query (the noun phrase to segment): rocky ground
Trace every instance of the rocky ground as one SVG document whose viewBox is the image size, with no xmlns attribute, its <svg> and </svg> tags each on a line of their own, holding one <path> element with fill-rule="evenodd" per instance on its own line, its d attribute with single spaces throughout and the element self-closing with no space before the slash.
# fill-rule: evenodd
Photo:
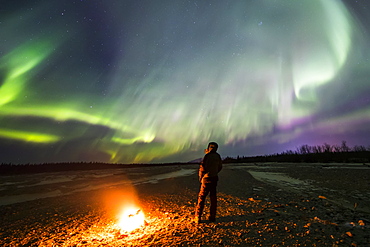
<svg viewBox="0 0 370 247">
<path fill-rule="evenodd" d="M 219 246 L 370 246 L 370 179 L 370 170 L 357 166 L 345 169 L 334 165 L 330 166 L 287 164 L 275 164 L 233 165 L 225 165 L 220 175 L 217 222 L 213 223 L 207 221 L 205 216 L 201 223 L 197 224 L 192 221 L 199 185 L 195 171 L 197 165 L 128 169 L 110 177 L 97 177 L 88 182 L 94 185 L 92 190 L 87 189 L 68 193 L 65 182 L 46 185 L 50 188 L 59 187 L 67 191 L 63 195 L 16 203 L 0 206 L 0 246 Z M 116 216 L 120 206 L 132 200 L 139 203 L 146 216 L 145 226 L 131 232 L 122 232 L 116 225 Z M 193 172 L 185 176 L 176 177 L 166 176 L 160 180 L 150 180 L 143 182 L 142 178 L 174 171 L 185 169 Z M 132 183 L 114 183 L 119 179 L 132 181 Z M 72 181 L 75 186 L 86 188 L 86 184 L 77 186 L 78 181 Z M 10 192 L 3 190 L 1 196 L 8 196 Z"/>
</svg>

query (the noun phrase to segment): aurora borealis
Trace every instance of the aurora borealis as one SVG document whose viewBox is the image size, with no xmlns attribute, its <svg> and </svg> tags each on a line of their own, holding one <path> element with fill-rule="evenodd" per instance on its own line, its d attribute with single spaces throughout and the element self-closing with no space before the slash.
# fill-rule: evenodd
<svg viewBox="0 0 370 247">
<path fill-rule="evenodd" d="M 75 161 L 124 162 L 160 162 L 189 161 L 202 156 L 202 151 L 209 141 L 218 141 L 222 156 L 259 155 L 285 151 L 304 144 L 317 145 L 325 142 L 335 144 L 345 140 L 351 145 L 370 145 L 370 40 L 369 35 L 370 5 L 367 1 L 313 0 L 290 1 L 282 0 L 189 1 L 171 0 L 145 1 L 49 0 L 7 1 L 1 5 L 0 24 L 0 162 L 29 163 Z"/>
</svg>

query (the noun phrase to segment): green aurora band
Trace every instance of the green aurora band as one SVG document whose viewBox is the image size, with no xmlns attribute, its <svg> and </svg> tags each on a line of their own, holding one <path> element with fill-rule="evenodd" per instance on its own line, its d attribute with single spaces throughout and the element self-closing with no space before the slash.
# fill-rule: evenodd
<svg viewBox="0 0 370 247">
<path fill-rule="evenodd" d="M 125 28 L 125 38 L 118 39 L 117 54 L 108 72 L 88 68 L 88 62 L 73 58 L 73 52 L 79 50 L 87 38 L 79 40 L 73 33 L 84 33 L 82 27 L 67 19 L 68 12 L 41 26 L 41 31 L 32 31 L 37 37 L 29 39 L 30 31 L 1 46 L 5 52 L 0 59 L 1 82 L 0 87 L 0 138 L 7 141 L 21 142 L 31 146 L 53 145 L 54 149 L 50 155 L 56 155 L 68 146 L 74 147 L 66 160 L 81 161 L 130 162 L 145 162 L 165 160 L 183 153 L 190 153 L 189 159 L 201 156 L 195 153 L 211 139 L 227 146 L 252 137 L 270 135 L 275 127 L 287 128 L 321 112 L 323 104 L 330 99 L 335 100 L 336 94 L 323 96 L 321 91 L 346 83 L 339 78 L 345 78 L 355 67 L 354 61 L 365 39 L 361 33 L 361 26 L 340 0 L 307 0 L 303 1 L 279 1 L 273 4 L 268 1 L 237 1 L 230 5 L 218 0 L 206 9 L 187 6 L 190 10 L 182 17 L 175 13 L 183 13 L 183 5 L 176 7 L 177 1 L 167 2 L 168 8 L 177 10 L 165 12 L 153 2 L 147 2 L 142 14 L 148 19 L 131 29 Z M 297 126 L 291 133 L 273 136 L 280 142 L 288 141 L 311 127 L 327 129 L 334 124 L 360 121 L 369 115 L 370 108 L 366 107 L 356 111 L 325 118 L 309 125 Z M 51 2 L 34 7 L 34 15 L 27 15 L 28 20 L 19 21 L 11 15 L 2 21 L 2 34 L 13 29 L 25 29 L 25 22 L 34 20 L 37 13 L 43 13 L 51 7 Z M 132 16 L 123 15 L 111 19 L 114 29 L 119 30 Z M 110 7 L 107 2 L 107 7 L 113 17 L 125 6 Z M 68 26 L 69 34 L 52 28 Z M 104 91 L 98 86 L 103 76 L 105 81 Z M 171 27 L 168 23 L 178 21 L 178 27 Z M 358 83 L 357 88 L 369 88 L 363 83 Z M 62 54 L 69 52 L 70 62 Z M 71 51 L 70 44 L 76 44 L 75 50 Z"/>
</svg>

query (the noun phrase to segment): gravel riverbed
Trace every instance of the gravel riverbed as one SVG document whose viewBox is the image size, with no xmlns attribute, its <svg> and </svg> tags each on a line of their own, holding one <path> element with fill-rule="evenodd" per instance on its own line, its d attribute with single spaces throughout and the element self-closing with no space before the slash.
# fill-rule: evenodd
<svg viewBox="0 0 370 247">
<path fill-rule="evenodd" d="M 196 170 L 198 165 L 191 164 L 187 165 L 164 166 L 39 174 L 0 176 L 1 189 L 0 194 L 0 246 L 7 246 L 366 246 L 370 246 L 370 169 L 360 164 L 325 164 L 226 164 L 220 174 L 218 189 L 218 210 L 217 221 L 213 223 L 207 221 L 208 200 L 205 214 L 200 224 L 193 223 L 193 217 L 199 184 Z M 133 202 L 140 206 L 146 217 L 145 225 L 131 232 L 123 232 L 117 226 L 117 216 L 121 207 Z"/>
</svg>

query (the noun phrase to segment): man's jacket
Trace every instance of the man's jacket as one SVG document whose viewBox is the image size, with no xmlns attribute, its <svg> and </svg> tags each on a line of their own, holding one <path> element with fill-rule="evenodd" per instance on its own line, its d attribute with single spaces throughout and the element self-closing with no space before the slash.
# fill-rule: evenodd
<svg viewBox="0 0 370 247">
<path fill-rule="evenodd" d="M 222 167 L 222 161 L 221 156 L 216 152 L 212 152 L 211 150 L 211 152 L 205 155 L 200 165 L 199 172 L 199 179 L 201 182 L 210 178 L 217 178 L 218 173 L 221 171 Z"/>
</svg>

